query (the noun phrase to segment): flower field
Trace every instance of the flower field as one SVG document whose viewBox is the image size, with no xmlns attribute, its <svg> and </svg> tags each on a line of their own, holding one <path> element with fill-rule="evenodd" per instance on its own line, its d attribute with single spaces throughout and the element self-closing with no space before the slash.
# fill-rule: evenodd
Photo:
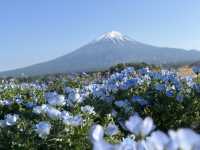
<svg viewBox="0 0 200 150">
<path fill-rule="evenodd" d="M 23 149 L 23 150 L 48 149 L 90 150 L 88 149 L 101 150 L 200 150 L 200 85 L 197 79 L 189 76 L 180 76 L 174 71 L 160 69 L 156 69 L 152 67 L 143 67 L 139 68 L 129 67 L 111 70 L 105 72 L 85 73 L 66 75 L 61 75 L 26 78 L 9 78 L 0 80 L 0 149 Z M 197 76 L 200 70 L 197 66 L 192 69 Z"/>
</svg>

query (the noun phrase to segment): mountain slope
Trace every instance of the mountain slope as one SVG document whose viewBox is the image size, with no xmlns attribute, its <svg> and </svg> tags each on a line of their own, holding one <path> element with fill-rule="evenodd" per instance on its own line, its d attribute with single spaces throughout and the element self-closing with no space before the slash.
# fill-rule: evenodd
<svg viewBox="0 0 200 150">
<path fill-rule="evenodd" d="M 115 64 L 121 63 L 132 62 L 144 62 L 154 64 L 178 63 L 182 63 L 186 62 L 191 63 L 200 60 L 200 52 L 195 50 L 187 51 L 182 49 L 170 48 L 158 47 L 142 43 L 134 40 L 118 32 L 112 31 L 113 32 L 106 33 L 90 43 L 76 50 L 71 53 L 47 62 L 42 63 L 19 69 L 4 72 L 0 73 L 0 75 L 9 76 L 18 76 L 22 74 L 29 75 L 36 75 L 52 73 L 69 72 L 94 71 L 94 70 L 105 69 Z"/>
</svg>

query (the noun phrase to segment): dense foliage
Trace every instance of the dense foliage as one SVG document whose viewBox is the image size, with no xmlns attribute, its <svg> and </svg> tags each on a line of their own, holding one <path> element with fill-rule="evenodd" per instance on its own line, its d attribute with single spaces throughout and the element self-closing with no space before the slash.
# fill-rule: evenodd
<svg viewBox="0 0 200 150">
<path fill-rule="evenodd" d="M 13 78 L 1 79 L 0 84 L 0 149 L 21 149 L 25 150 L 38 149 L 73 149 L 77 150 L 81 149 L 110 150 L 114 149 L 119 150 L 194 150 L 200 149 L 200 86 L 196 79 L 189 77 L 182 77 L 171 71 L 159 69 L 154 66 L 145 67 L 146 63 L 137 66 L 117 65 L 116 67 L 112 67 L 109 71 L 66 75 L 61 74 L 59 75 L 28 78 Z M 198 75 L 198 68 L 193 68 L 193 71 Z"/>
</svg>

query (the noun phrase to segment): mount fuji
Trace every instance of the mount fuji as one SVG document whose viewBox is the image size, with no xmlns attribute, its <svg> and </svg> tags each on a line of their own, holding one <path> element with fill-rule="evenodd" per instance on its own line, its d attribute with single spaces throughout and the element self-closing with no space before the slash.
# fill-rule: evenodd
<svg viewBox="0 0 200 150">
<path fill-rule="evenodd" d="M 34 65 L 19 69 L 3 72 L 0 73 L 0 76 L 19 76 L 23 74 L 27 75 L 27 76 L 48 74 L 59 73 L 81 72 L 84 71 L 94 71 L 108 68 L 113 65 L 120 63 L 137 63 L 144 62 L 157 65 L 166 64 L 186 63 L 190 63 L 195 62 L 200 60 L 200 51 L 192 50 L 187 50 L 175 48 L 162 47 L 154 46 L 147 44 L 131 39 L 131 38 L 116 31 L 112 31 L 104 34 L 99 37 L 91 42 L 70 53 L 63 56 L 50 61 Z"/>
</svg>

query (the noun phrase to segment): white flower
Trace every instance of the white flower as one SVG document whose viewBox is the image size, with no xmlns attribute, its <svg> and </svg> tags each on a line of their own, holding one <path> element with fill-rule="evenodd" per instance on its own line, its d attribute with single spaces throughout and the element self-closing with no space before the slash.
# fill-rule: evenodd
<svg viewBox="0 0 200 150">
<path fill-rule="evenodd" d="M 143 120 L 143 121 L 141 125 L 141 135 L 144 136 L 148 135 L 155 127 L 154 123 L 152 119 L 153 118 L 147 117 Z"/>
<path fill-rule="evenodd" d="M 57 106 L 62 106 L 66 104 L 65 96 L 63 95 L 59 95 L 55 92 L 48 92 L 48 94 L 47 92 L 45 96 L 46 98 L 46 99 L 50 105 Z"/>
<path fill-rule="evenodd" d="M 48 116 L 52 119 L 60 119 L 61 117 L 61 112 L 55 108 L 50 106 L 49 105 L 46 112 Z"/>
<path fill-rule="evenodd" d="M 74 103 L 78 103 L 82 102 L 83 99 L 79 93 L 79 90 L 77 89 L 69 93 L 68 98 L 68 99 Z"/>
<path fill-rule="evenodd" d="M 65 96 L 63 95 L 58 95 L 58 100 L 56 105 L 61 105 L 62 106 L 66 104 Z"/>
<path fill-rule="evenodd" d="M 68 115 L 66 115 L 62 117 L 63 119 L 63 123 L 67 125 L 74 126 L 78 126 L 82 125 L 83 121 L 83 119 L 80 115 L 74 116 Z"/>
<path fill-rule="evenodd" d="M 200 140 L 200 135 L 194 132 L 193 130 L 189 129 L 179 129 L 177 132 L 170 130 L 169 133 L 171 139 L 170 146 L 174 148 L 174 150 L 177 150 L 178 148 L 184 150 L 190 150 L 194 147 L 199 146 Z"/>
<path fill-rule="evenodd" d="M 48 106 L 45 104 L 41 105 L 43 106 L 36 106 L 33 108 L 33 112 L 37 114 L 45 113 L 47 110 Z"/>
<path fill-rule="evenodd" d="M 90 139 L 93 145 L 93 150 L 114 150 L 114 146 L 104 141 L 103 137 L 104 135 L 104 131 L 102 126 L 98 125 L 93 125 L 95 126 L 92 126 L 90 133 Z"/>
<path fill-rule="evenodd" d="M 4 121 L 5 119 L 5 123 L 8 127 L 9 126 L 15 125 L 17 121 L 19 118 L 19 116 L 15 114 L 14 115 L 8 114 L 6 115 Z"/>
<path fill-rule="evenodd" d="M 43 122 L 38 122 L 40 123 L 36 124 L 36 129 L 35 130 L 39 136 L 39 137 L 44 138 L 48 135 L 49 135 L 51 127 L 51 124 L 47 123 L 49 122 L 41 121 Z"/>
<path fill-rule="evenodd" d="M 128 121 L 125 122 L 125 125 L 128 130 L 136 135 L 141 135 L 143 137 L 147 136 L 155 127 L 154 123 L 153 122 L 152 118 L 148 117 L 146 117 L 143 121 L 141 117 L 136 114 L 136 115 L 130 117 Z"/>
<path fill-rule="evenodd" d="M 137 135 L 139 135 L 142 122 L 143 122 L 142 118 L 141 118 L 137 115 L 133 115 L 135 116 L 131 116 L 128 121 L 125 122 L 125 125 L 128 130 L 133 133 Z"/>
<path fill-rule="evenodd" d="M 63 114 L 62 116 L 63 122 L 64 124 L 69 125 L 70 125 L 73 118 L 73 116 L 69 115 L 65 114 L 67 115 Z"/>
<path fill-rule="evenodd" d="M 71 121 L 70 124 L 70 125 L 75 126 L 80 126 L 83 122 L 83 118 L 81 116 L 77 115 L 78 116 L 74 116 Z"/>
<path fill-rule="evenodd" d="M 104 132 L 103 127 L 100 125 L 96 125 L 92 126 L 90 133 L 90 138 L 92 142 L 95 142 L 103 140 Z"/>
<path fill-rule="evenodd" d="M 160 131 L 156 131 L 152 133 L 150 137 L 147 138 L 146 145 L 148 148 L 154 150 L 154 149 L 157 150 L 164 150 L 166 146 L 169 142 L 169 137 L 164 133 Z"/>
<path fill-rule="evenodd" d="M 0 104 L 4 106 L 9 106 L 13 104 L 13 101 L 9 100 L 0 100 Z"/>
<path fill-rule="evenodd" d="M 62 111 L 61 114 L 61 119 L 66 120 L 70 117 L 70 113 L 66 111 Z"/>
<path fill-rule="evenodd" d="M 82 107 L 81 106 L 81 110 L 83 113 L 94 114 L 95 114 L 94 107 L 87 105 Z"/>
<path fill-rule="evenodd" d="M 110 123 L 107 127 L 105 131 L 106 134 L 111 136 L 115 135 L 119 133 L 118 127 L 114 124 L 112 124 Z"/>
<path fill-rule="evenodd" d="M 22 99 L 18 98 L 16 98 L 15 101 L 17 104 L 20 104 L 24 101 Z"/>
</svg>

